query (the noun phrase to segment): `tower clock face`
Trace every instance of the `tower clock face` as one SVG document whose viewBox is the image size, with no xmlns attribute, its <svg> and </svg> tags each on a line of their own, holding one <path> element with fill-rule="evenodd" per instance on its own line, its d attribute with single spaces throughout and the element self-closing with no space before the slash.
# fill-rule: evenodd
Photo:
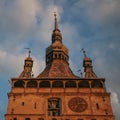
<svg viewBox="0 0 120 120">
<path fill-rule="evenodd" d="M 76 112 L 82 112 L 86 110 L 88 105 L 87 106 L 87 102 L 82 98 L 78 97 L 75 97 L 71 99 L 70 100 L 68 103 L 69 108 L 73 111 Z"/>
</svg>

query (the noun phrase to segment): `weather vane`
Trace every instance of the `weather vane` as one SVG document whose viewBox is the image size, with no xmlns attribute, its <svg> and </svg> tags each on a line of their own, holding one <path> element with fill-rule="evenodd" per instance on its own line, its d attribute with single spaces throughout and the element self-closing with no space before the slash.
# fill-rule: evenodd
<svg viewBox="0 0 120 120">
<path fill-rule="evenodd" d="M 80 76 L 82 79 L 83 75 L 83 73 L 80 68 L 77 72 L 80 72 Z"/>
<path fill-rule="evenodd" d="M 83 47 L 81 50 L 83 53 L 85 58 L 86 56 L 87 58 L 86 52 Z"/>
<path fill-rule="evenodd" d="M 30 48 L 24 48 L 28 50 L 28 56 L 30 57 L 31 52 Z"/>
<path fill-rule="evenodd" d="M 56 17 L 56 12 L 54 12 L 54 16 Z"/>
</svg>

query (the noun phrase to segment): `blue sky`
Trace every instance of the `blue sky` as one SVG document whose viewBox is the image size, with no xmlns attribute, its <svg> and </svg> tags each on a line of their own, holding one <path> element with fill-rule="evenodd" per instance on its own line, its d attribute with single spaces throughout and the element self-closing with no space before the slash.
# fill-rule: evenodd
<svg viewBox="0 0 120 120">
<path fill-rule="evenodd" d="M 27 50 L 24 48 L 30 48 L 32 52 L 32 57 L 34 61 L 34 66 L 33 71 L 36 76 L 44 69 L 45 61 L 45 50 L 51 43 L 51 36 L 54 25 L 54 18 L 53 13 L 56 12 L 58 17 L 59 23 L 59 27 L 61 31 L 63 38 L 63 43 L 68 47 L 70 60 L 69 59 L 70 66 L 72 70 L 75 74 L 79 75 L 78 70 L 82 68 L 83 53 L 80 51 L 83 47 L 86 51 L 88 56 L 93 60 L 93 64 L 94 70 L 98 77 L 106 77 L 106 87 L 108 92 L 111 92 L 111 100 L 113 111 L 116 116 L 116 120 L 119 120 L 120 116 L 119 112 L 120 110 L 120 63 L 120 13 L 119 15 L 120 7 L 120 0 L 0 0 L 0 82 L 1 80 L 0 89 L 0 112 L 1 120 L 4 120 L 4 114 L 6 113 L 7 103 L 8 98 L 7 94 L 10 90 L 10 85 L 8 81 L 13 77 L 18 77 L 23 69 L 24 60 L 27 55 Z"/>
</svg>

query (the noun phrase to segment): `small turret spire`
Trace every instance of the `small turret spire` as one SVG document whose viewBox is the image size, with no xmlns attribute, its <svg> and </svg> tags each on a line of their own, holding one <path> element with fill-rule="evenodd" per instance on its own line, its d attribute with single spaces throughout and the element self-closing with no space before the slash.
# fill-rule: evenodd
<svg viewBox="0 0 120 120">
<path fill-rule="evenodd" d="M 28 57 L 30 57 L 31 53 L 31 52 L 30 48 L 24 48 L 28 50 Z"/>
<path fill-rule="evenodd" d="M 85 48 L 80 49 L 83 51 L 84 57 L 87 57 L 86 52 L 84 49 Z"/>
<path fill-rule="evenodd" d="M 58 30 L 58 25 L 56 12 L 54 12 L 55 20 L 55 30 Z"/>
<path fill-rule="evenodd" d="M 32 73 L 33 61 L 30 55 L 31 53 L 30 48 L 26 48 L 28 51 L 28 56 L 25 60 L 24 65 L 24 69 L 20 75 L 19 78 L 31 78 L 32 77 Z"/>
<path fill-rule="evenodd" d="M 31 51 L 29 49 L 28 53 L 28 57 L 30 57 Z"/>
<path fill-rule="evenodd" d="M 85 74 L 85 78 L 97 78 L 97 77 L 93 70 L 92 61 L 91 59 L 87 57 L 86 52 L 83 48 L 82 50 L 84 55 L 83 65 Z"/>
</svg>

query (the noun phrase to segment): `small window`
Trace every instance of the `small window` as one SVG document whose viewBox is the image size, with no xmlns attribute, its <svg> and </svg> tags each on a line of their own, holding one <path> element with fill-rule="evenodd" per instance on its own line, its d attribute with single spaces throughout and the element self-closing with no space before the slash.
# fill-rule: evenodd
<svg viewBox="0 0 120 120">
<path fill-rule="evenodd" d="M 107 109 L 106 108 L 105 111 L 104 109 L 106 116 L 108 113 Z"/>
<path fill-rule="evenodd" d="M 100 104 L 96 103 L 96 107 L 99 111 L 99 105 Z"/>
<path fill-rule="evenodd" d="M 14 87 L 21 88 L 23 88 L 25 84 L 25 82 L 21 80 L 19 80 L 14 83 Z"/>
<path fill-rule="evenodd" d="M 32 120 L 29 118 L 25 118 L 25 120 Z"/>
<path fill-rule="evenodd" d="M 26 105 L 24 104 L 26 103 L 22 102 L 22 106 Z"/>
<path fill-rule="evenodd" d="M 76 88 L 76 82 L 72 81 L 68 81 L 67 83 L 66 81 L 65 87 L 70 88 Z"/>
<path fill-rule="evenodd" d="M 40 81 L 39 87 L 44 88 L 50 88 L 50 82 L 48 81 L 42 81 L 41 83 Z"/>
<path fill-rule="evenodd" d="M 38 118 L 38 120 L 44 120 L 44 118 Z"/>
<path fill-rule="evenodd" d="M 27 83 L 27 87 L 32 88 L 37 88 L 37 82 L 32 80 Z"/>
<path fill-rule="evenodd" d="M 55 54 L 55 58 L 57 58 L 57 54 Z"/>
<path fill-rule="evenodd" d="M 102 85 L 101 81 L 98 80 L 94 80 L 91 84 L 92 88 L 103 88 L 103 85 Z"/>
<path fill-rule="evenodd" d="M 14 112 L 14 108 L 11 109 L 11 114 L 15 113 Z"/>
<path fill-rule="evenodd" d="M 59 58 L 61 59 L 61 54 L 59 54 Z"/>
<path fill-rule="evenodd" d="M 13 96 L 13 101 L 17 100 L 16 99 L 16 96 Z"/>
<path fill-rule="evenodd" d="M 105 97 L 102 97 L 104 102 L 105 102 Z"/>
<path fill-rule="evenodd" d="M 17 118 L 14 118 L 14 120 L 17 120 Z"/>
<path fill-rule="evenodd" d="M 54 83 L 53 81 L 52 87 L 55 88 L 62 88 L 63 86 L 63 82 L 61 81 L 55 81 Z"/>
<path fill-rule="evenodd" d="M 36 106 L 36 101 L 34 104 L 34 109 L 38 108 Z"/>
<path fill-rule="evenodd" d="M 52 118 L 52 120 L 58 120 L 56 118 Z"/>
<path fill-rule="evenodd" d="M 84 80 L 82 82 L 81 80 L 78 84 L 78 87 L 81 88 L 90 88 L 89 82 Z"/>
</svg>

